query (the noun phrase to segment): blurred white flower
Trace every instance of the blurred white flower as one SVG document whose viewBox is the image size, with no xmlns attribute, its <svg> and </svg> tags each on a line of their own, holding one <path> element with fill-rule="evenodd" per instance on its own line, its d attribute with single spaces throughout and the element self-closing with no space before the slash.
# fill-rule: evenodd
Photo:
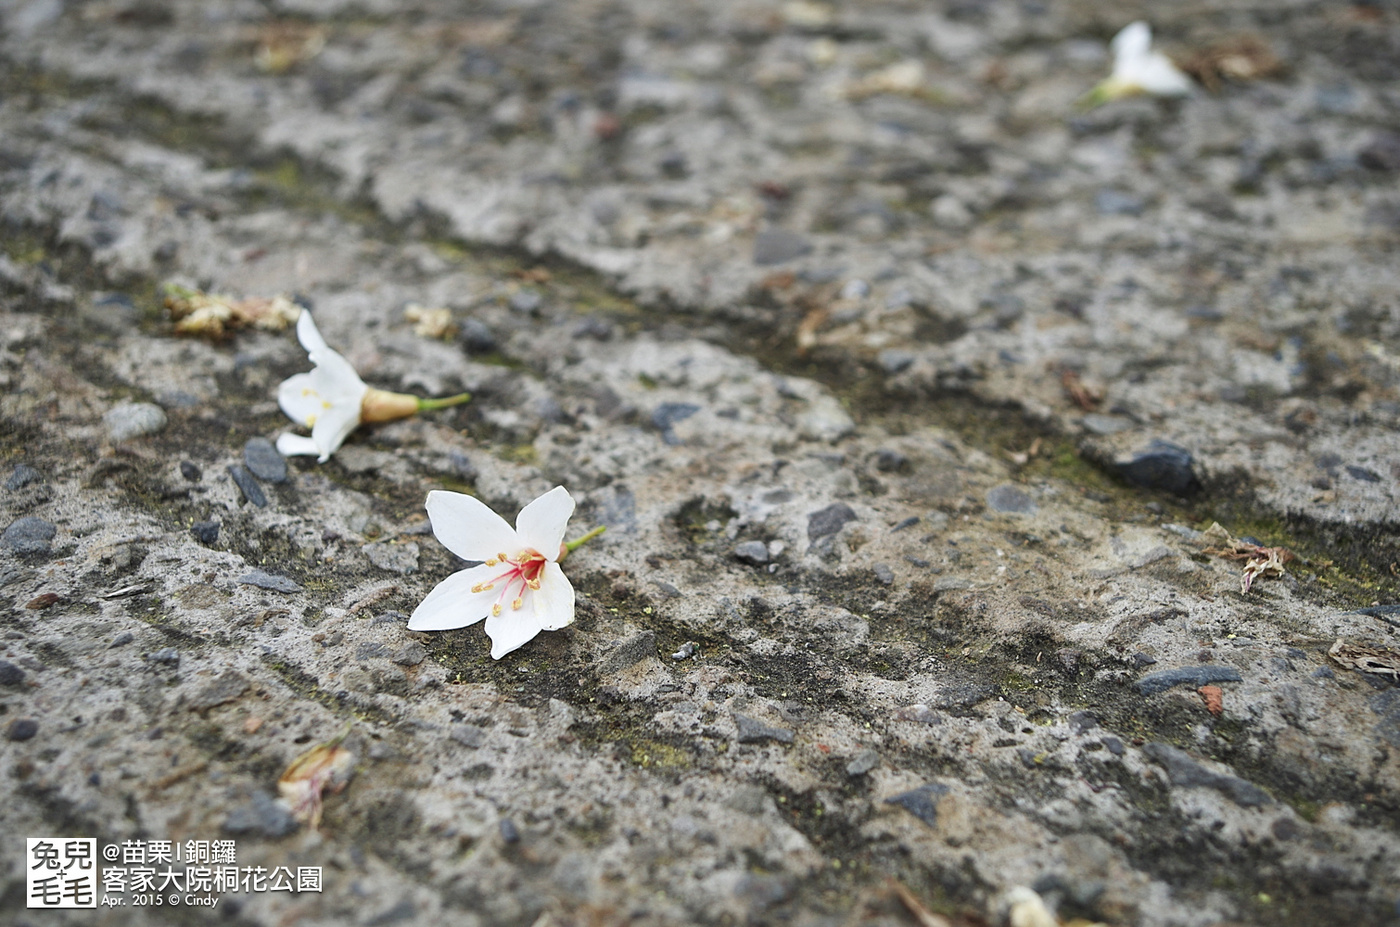
<svg viewBox="0 0 1400 927">
<path fill-rule="evenodd" d="M 469 394 L 433 400 L 371 388 L 364 383 L 347 360 L 328 346 L 316 327 L 309 311 L 303 310 L 297 322 L 298 338 L 315 366 L 311 372 L 294 375 L 279 385 L 278 403 L 288 417 L 311 430 L 310 437 L 282 434 L 275 445 L 284 456 L 316 455 L 324 463 L 362 422 L 388 421 L 413 415 L 420 411 L 442 408 L 470 400 Z"/>
<path fill-rule="evenodd" d="M 1137 94 L 1147 94 L 1159 96 L 1184 96 L 1192 93 L 1193 83 L 1165 54 L 1151 49 L 1151 29 L 1145 21 L 1136 21 L 1123 28 L 1109 44 L 1114 57 L 1113 69 L 1110 76 L 1088 93 L 1082 102 L 1089 108 L 1106 102 Z"/>
<path fill-rule="evenodd" d="M 574 622 L 575 592 L 558 563 L 568 552 L 604 530 L 600 527 L 566 546 L 563 535 L 576 503 L 563 487 L 557 487 L 528 504 L 519 514 L 514 529 L 482 502 L 469 495 L 444 491 L 429 492 L 426 505 L 437 540 L 460 558 L 481 563 L 453 574 L 435 587 L 412 614 L 408 626 L 411 630 L 432 631 L 460 628 L 486 618 L 486 632 L 492 641 L 491 657 L 496 660 L 522 646 L 544 630 L 558 630 Z"/>
</svg>

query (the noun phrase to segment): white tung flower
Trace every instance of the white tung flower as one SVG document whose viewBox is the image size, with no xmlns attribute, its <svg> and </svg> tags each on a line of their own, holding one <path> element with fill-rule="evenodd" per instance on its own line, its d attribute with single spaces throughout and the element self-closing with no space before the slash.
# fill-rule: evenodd
<svg viewBox="0 0 1400 927">
<path fill-rule="evenodd" d="M 1193 83 L 1166 55 L 1151 48 L 1151 29 L 1145 21 L 1137 21 L 1128 25 L 1115 36 L 1110 45 L 1114 58 L 1113 69 L 1109 78 L 1099 84 L 1086 96 L 1086 103 L 1091 106 L 1137 94 L 1147 94 L 1161 96 L 1188 96 L 1193 90 Z"/>
<path fill-rule="evenodd" d="M 297 335 L 315 368 L 310 372 L 294 375 L 279 385 L 278 403 L 288 417 L 311 430 L 311 437 L 283 433 L 275 445 L 284 456 L 317 455 L 320 462 L 325 462 L 361 423 L 388 421 L 468 401 L 469 394 L 434 400 L 421 399 L 412 395 L 385 391 L 367 386 L 346 359 L 328 346 L 316 327 L 309 311 L 303 310 L 297 322 Z"/>
<path fill-rule="evenodd" d="M 426 505 L 435 535 L 441 543 L 460 558 L 481 563 L 453 574 L 435 587 L 413 613 L 407 626 L 414 631 L 437 631 L 467 626 L 486 618 L 485 630 L 492 641 L 491 657 L 496 660 L 524 645 L 544 630 L 558 630 L 574 622 L 575 592 L 558 563 L 569 551 L 602 532 L 601 526 L 567 545 L 562 542 L 567 524 L 576 504 L 564 487 L 557 487 L 528 504 L 518 515 L 514 529 L 482 502 L 464 494 L 437 490 L 428 494 Z"/>
</svg>

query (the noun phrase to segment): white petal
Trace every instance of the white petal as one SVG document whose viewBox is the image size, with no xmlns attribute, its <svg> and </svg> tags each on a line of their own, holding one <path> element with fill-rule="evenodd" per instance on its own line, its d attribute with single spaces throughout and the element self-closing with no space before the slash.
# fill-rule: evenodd
<svg viewBox="0 0 1400 927">
<path fill-rule="evenodd" d="M 284 433 L 277 439 L 276 448 L 284 456 L 294 456 L 317 455 L 321 453 L 320 448 L 315 441 L 308 437 L 304 437 L 289 433 Z"/>
<path fill-rule="evenodd" d="M 313 363 L 318 369 L 312 373 L 317 379 L 316 388 L 326 400 L 334 402 L 340 395 L 363 387 L 362 381 L 347 360 L 329 347 L 312 320 L 310 312 L 304 309 L 297 323 L 298 337 Z"/>
<path fill-rule="evenodd" d="M 517 534 L 503 519 L 478 499 L 461 493 L 442 491 L 433 491 L 428 494 L 426 506 L 435 535 L 442 544 L 459 557 L 466 560 L 486 561 L 504 553 L 514 556 L 524 546 Z"/>
<path fill-rule="evenodd" d="M 1124 28 L 1111 41 L 1110 48 L 1115 58 L 1115 73 L 1119 64 L 1142 58 L 1147 54 L 1151 44 L 1151 29 L 1145 21 L 1135 21 Z"/>
<path fill-rule="evenodd" d="M 557 560 L 567 523 L 575 508 L 575 502 L 564 487 L 556 487 L 528 504 L 517 516 L 516 529 L 522 541 L 542 554 L 550 561 Z"/>
<path fill-rule="evenodd" d="M 464 627 L 475 623 L 488 615 L 492 605 L 500 596 L 500 587 L 478 593 L 471 592 L 472 586 L 491 580 L 499 571 L 495 568 L 487 567 L 483 564 L 453 574 L 438 584 L 416 608 L 408 623 L 409 630 L 434 631 Z"/>
<path fill-rule="evenodd" d="M 1192 89 L 1192 82 L 1169 58 L 1159 53 L 1154 53 L 1145 60 L 1136 74 L 1136 82 L 1148 93 L 1161 96 L 1188 95 Z"/>
<path fill-rule="evenodd" d="M 492 641 L 491 655 L 493 659 L 498 659 L 522 646 L 538 635 L 543 629 L 530 609 L 525 607 L 517 611 L 506 606 L 501 614 L 488 617 L 486 624 L 486 632 Z"/>
<path fill-rule="evenodd" d="M 278 390 L 278 403 L 284 413 L 297 424 L 309 427 L 309 422 L 314 422 L 324 410 L 321 398 L 316 390 L 312 376 L 307 373 L 301 373 L 287 379 L 280 384 Z"/>
<path fill-rule="evenodd" d="M 297 321 L 297 333 L 299 341 L 309 354 L 315 352 L 329 349 L 314 322 L 310 310 L 303 309 Z"/>
<path fill-rule="evenodd" d="M 345 440 L 360 423 L 360 408 L 358 403 L 354 404 L 340 403 L 325 409 L 312 426 L 312 438 L 321 448 L 320 460 L 324 462 Z"/>
<path fill-rule="evenodd" d="M 558 630 L 572 623 L 575 616 L 575 591 L 557 562 L 545 563 L 540 589 L 532 591 L 524 606 L 533 608 L 537 621 L 544 630 Z"/>
</svg>

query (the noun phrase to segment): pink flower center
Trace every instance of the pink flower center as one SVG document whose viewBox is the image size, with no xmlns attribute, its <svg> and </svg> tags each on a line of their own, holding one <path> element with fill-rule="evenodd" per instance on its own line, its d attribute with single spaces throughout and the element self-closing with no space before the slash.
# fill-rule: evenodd
<svg viewBox="0 0 1400 927">
<path fill-rule="evenodd" d="M 523 606 L 524 598 L 528 591 L 538 590 L 547 559 L 536 550 L 527 548 L 512 557 L 504 553 L 498 554 L 496 558 L 485 560 L 485 566 L 492 567 L 503 564 L 509 568 L 489 581 L 475 585 L 470 589 L 474 593 L 488 591 L 501 584 L 501 591 L 491 609 L 492 616 L 499 616 L 502 612 L 502 604 L 515 588 L 516 593 L 511 601 L 511 608 L 516 611 Z"/>
</svg>

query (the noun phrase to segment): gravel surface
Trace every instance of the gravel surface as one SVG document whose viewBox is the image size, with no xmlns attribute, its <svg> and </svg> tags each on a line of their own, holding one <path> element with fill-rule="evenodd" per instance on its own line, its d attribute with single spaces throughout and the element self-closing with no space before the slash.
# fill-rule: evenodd
<svg viewBox="0 0 1400 927">
<path fill-rule="evenodd" d="M 1394 5 L 817 2 L 182 0 L 0 1 L 0 727 L 0 896 L 25 924 L 911 925 L 918 904 L 962 927 L 1005 924 L 1031 888 L 1058 919 L 1149 927 L 1396 922 L 1400 909 L 1400 12 Z M 423 501 L 434 488 L 472 493 L 506 517 L 557 484 L 578 501 L 568 537 L 609 526 L 563 564 L 577 592 L 576 622 L 493 662 L 483 628 L 410 632 L 407 616 L 461 562 L 432 535 Z M 322 893 L 228 892 L 210 909 L 27 910 L 22 835 L 237 842 L 239 866 L 323 866 Z M 357 430 L 328 462 L 277 456 L 279 383 L 311 366 L 279 310 L 301 306 L 371 387 L 472 402 Z M 1137 17 L 1151 18 L 1158 46 L 1208 79 L 1189 98 L 1078 103 L 1110 70 L 1107 41 Z M 313 826 L 278 794 L 278 777 L 310 747 L 334 741 L 354 759 Z M 190 290 L 222 297 L 217 330 L 171 317 L 165 296 Z"/>
</svg>

